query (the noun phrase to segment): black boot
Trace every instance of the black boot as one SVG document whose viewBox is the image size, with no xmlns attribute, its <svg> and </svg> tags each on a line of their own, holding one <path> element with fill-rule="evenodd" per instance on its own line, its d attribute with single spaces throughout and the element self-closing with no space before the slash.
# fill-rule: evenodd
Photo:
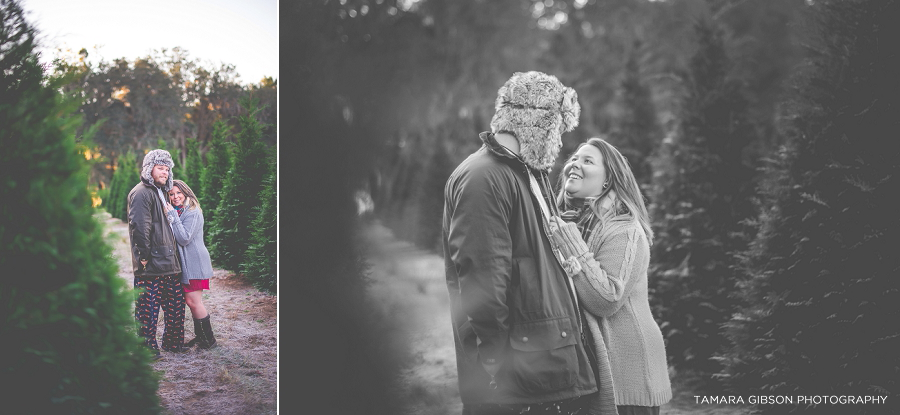
<svg viewBox="0 0 900 415">
<path fill-rule="evenodd" d="M 201 331 L 201 325 L 198 319 L 194 318 L 193 320 L 194 326 L 194 331 L 195 337 L 189 341 L 184 344 L 184 348 L 190 348 L 199 342 L 200 335 Z"/>
<path fill-rule="evenodd" d="M 216 341 L 211 326 L 209 313 L 207 316 L 201 319 L 194 319 L 196 340 L 201 349 L 209 349 L 216 346 Z"/>
</svg>

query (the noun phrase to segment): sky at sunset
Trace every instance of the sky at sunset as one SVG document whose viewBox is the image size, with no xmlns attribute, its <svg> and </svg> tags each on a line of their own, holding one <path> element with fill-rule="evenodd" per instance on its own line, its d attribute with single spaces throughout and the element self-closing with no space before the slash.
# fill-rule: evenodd
<svg viewBox="0 0 900 415">
<path fill-rule="evenodd" d="M 187 51 L 189 59 L 199 59 L 207 67 L 217 67 L 222 63 L 234 65 L 242 83 L 256 83 L 266 75 L 278 79 L 278 31 L 277 0 L 157 0 L 151 1 L 117 0 L 23 0 L 19 2 L 26 11 L 26 19 L 38 28 L 43 62 L 49 63 L 56 56 L 58 48 L 77 51 L 84 47 L 89 53 L 88 61 L 95 61 L 99 58 L 108 61 L 118 58 L 134 59 L 147 56 L 155 49 L 179 47 Z"/>
</svg>

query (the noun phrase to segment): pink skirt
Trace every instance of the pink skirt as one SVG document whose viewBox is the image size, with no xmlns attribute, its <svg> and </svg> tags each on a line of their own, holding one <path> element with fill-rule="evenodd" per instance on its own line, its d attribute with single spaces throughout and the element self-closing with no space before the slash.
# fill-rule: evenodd
<svg viewBox="0 0 900 415">
<path fill-rule="evenodd" d="M 203 290 L 209 290 L 209 279 L 191 279 L 189 284 L 182 284 L 185 292 L 191 292 Z"/>
</svg>

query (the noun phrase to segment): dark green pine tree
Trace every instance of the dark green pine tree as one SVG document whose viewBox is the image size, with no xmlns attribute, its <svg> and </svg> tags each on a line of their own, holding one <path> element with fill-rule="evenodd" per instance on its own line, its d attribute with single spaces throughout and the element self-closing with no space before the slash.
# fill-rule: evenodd
<svg viewBox="0 0 900 415">
<path fill-rule="evenodd" d="M 68 80 L 44 79 L 34 44 L 34 33 L 17 1 L 0 0 L 0 149 L 0 262 L 3 278 L 0 288 L 0 412 L 14 414 L 158 414 L 157 377 L 150 364 L 150 355 L 134 333 L 134 321 L 131 312 L 132 297 L 118 271 L 110 246 L 105 243 L 102 226 L 94 218 L 87 186 L 89 167 L 76 140 L 76 131 L 83 120 L 77 113 L 80 100 L 73 96 L 63 96 L 58 92 Z M 96 130 L 88 130 L 81 139 L 88 141 Z"/>
<path fill-rule="evenodd" d="M 251 98 L 242 99 L 241 105 L 248 113 L 239 117 L 239 122 L 241 129 L 236 138 L 231 166 L 225 175 L 220 199 L 214 219 L 209 229 L 210 239 L 209 249 L 213 261 L 226 270 L 239 271 L 247 248 L 252 242 L 251 236 L 254 208 L 260 205 L 259 194 L 263 186 L 263 181 L 267 172 L 267 149 L 261 141 L 263 125 L 257 119 L 258 109 L 258 100 Z"/>
<path fill-rule="evenodd" d="M 199 144 L 197 140 L 193 138 L 186 138 L 186 160 L 185 165 L 182 170 L 182 175 L 176 178 L 183 181 L 194 191 L 195 195 L 202 195 L 202 189 L 201 176 L 203 168 L 202 160 L 199 151 Z"/>
<path fill-rule="evenodd" d="M 709 21 L 701 21 L 696 26 L 698 49 L 690 61 L 687 79 L 688 93 L 681 107 L 679 132 L 661 148 L 661 173 L 654 178 L 651 211 L 657 233 L 651 256 L 651 301 L 667 342 L 667 354 L 677 367 L 696 370 L 703 374 L 716 373 L 721 366 L 711 358 L 724 341 L 719 327 L 731 314 L 731 302 L 728 297 L 734 286 L 733 251 L 746 248 L 745 226 L 741 222 L 753 216 L 752 202 L 754 170 L 742 156 L 743 149 L 754 139 L 747 114 L 748 103 L 743 96 L 741 83 L 729 78 L 731 64 L 725 49 L 721 32 Z"/>
<path fill-rule="evenodd" d="M 444 185 L 456 166 L 451 158 L 446 146 L 450 140 L 437 140 L 433 146 L 433 153 L 424 171 L 425 176 L 418 193 L 419 209 L 416 239 L 417 243 L 424 248 L 436 251 L 441 248 L 441 224 L 443 212 L 443 197 Z M 451 125 L 443 125 L 436 134 L 440 137 L 449 137 L 461 129 L 451 121 Z"/>
<path fill-rule="evenodd" d="M 118 218 L 117 211 L 119 203 L 117 196 L 119 192 L 119 188 L 122 187 L 122 178 L 121 178 L 123 170 L 123 156 L 120 155 L 116 160 L 115 169 L 111 178 L 106 198 L 103 201 L 103 208 L 113 217 Z"/>
<path fill-rule="evenodd" d="M 741 306 L 725 327 L 731 345 L 720 357 L 726 366 L 721 375 L 735 391 L 766 395 L 833 395 L 886 396 L 885 405 L 840 405 L 840 414 L 900 413 L 900 285 L 898 281 L 900 232 L 896 203 L 900 190 L 900 145 L 895 134 L 900 128 L 900 91 L 898 53 L 900 49 L 900 1 L 859 0 L 855 1 L 816 1 L 811 10 L 816 29 L 812 44 L 816 52 L 805 72 L 798 73 L 792 82 L 797 94 L 785 106 L 780 129 L 787 142 L 767 171 L 768 185 L 762 189 L 763 203 L 758 232 L 741 263 L 744 277 L 734 293 Z M 775 414 L 789 412 L 822 413 L 823 407 L 760 405 L 761 412 Z"/>
<path fill-rule="evenodd" d="M 636 41 L 626 63 L 625 78 L 621 85 L 624 113 L 617 120 L 618 124 L 612 135 L 613 143 L 628 160 L 639 183 L 645 190 L 650 185 L 652 174 L 651 158 L 662 139 L 662 134 L 650 90 L 642 83 L 640 70 L 639 59 L 642 50 L 640 42 Z"/>
<path fill-rule="evenodd" d="M 242 265 L 241 272 L 250 279 L 256 288 L 277 295 L 277 170 L 276 161 L 273 157 L 268 163 L 270 170 L 264 182 L 264 186 L 258 197 L 260 203 L 256 217 L 252 224 L 252 239 L 245 255 L 245 261 Z"/>
<path fill-rule="evenodd" d="M 230 133 L 230 127 L 223 120 L 217 120 L 213 125 L 213 130 L 209 150 L 206 155 L 206 163 L 201 173 L 201 191 L 195 192 L 200 202 L 204 216 L 204 220 L 208 227 L 214 222 L 221 197 L 220 193 L 226 176 L 231 165 L 231 153 L 227 139 Z M 211 244 L 210 233 L 208 228 L 205 234 L 207 247 Z"/>
<path fill-rule="evenodd" d="M 127 197 L 132 188 L 140 181 L 140 172 L 138 167 L 138 163 L 133 153 L 129 152 L 119 157 L 117 161 L 117 166 L 112 178 L 108 198 L 107 211 L 114 217 L 127 222 Z"/>
</svg>

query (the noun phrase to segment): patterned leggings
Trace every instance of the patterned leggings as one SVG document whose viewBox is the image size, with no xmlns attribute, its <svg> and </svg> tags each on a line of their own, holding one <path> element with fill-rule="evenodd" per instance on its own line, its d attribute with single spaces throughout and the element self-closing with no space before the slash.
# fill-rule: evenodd
<svg viewBox="0 0 900 415">
<path fill-rule="evenodd" d="M 162 307 L 164 313 L 165 325 L 163 336 L 162 349 L 170 351 L 182 345 L 184 340 L 185 301 L 180 274 L 163 276 L 134 276 L 134 287 L 143 289 L 135 300 L 135 318 L 140 326 L 139 335 L 145 339 L 145 345 L 154 350 L 159 350 L 156 339 L 159 308 Z"/>
</svg>

